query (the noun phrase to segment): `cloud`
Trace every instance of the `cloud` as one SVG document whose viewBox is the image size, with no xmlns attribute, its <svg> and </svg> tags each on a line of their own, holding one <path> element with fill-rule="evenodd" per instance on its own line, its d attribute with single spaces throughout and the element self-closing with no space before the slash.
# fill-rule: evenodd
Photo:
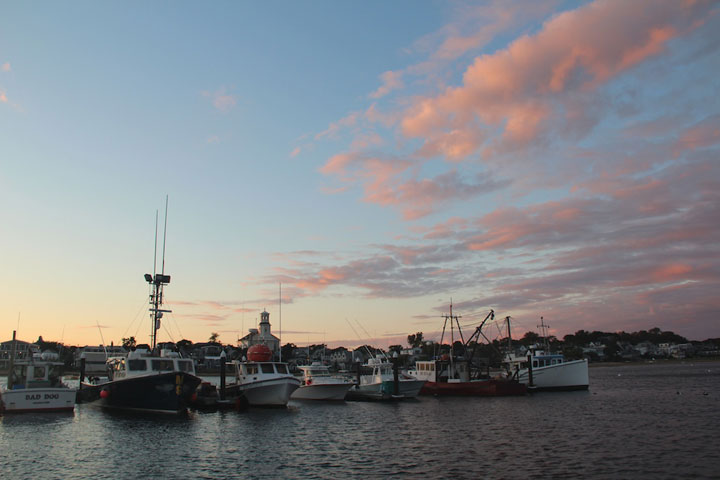
<svg viewBox="0 0 720 480">
<path fill-rule="evenodd" d="M 403 87 L 402 78 L 402 72 L 387 71 L 383 73 L 380 77 L 382 81 L 382 84 L 376 91 L 369 94 L 369 98 L 377 99 L 382 97 L 386 95 L 393 90 L 395 90 Z"/>
<path fill-rule="evenodd" d="M 205 91 L 201 92 L 201 95 L 210 99 L 213 106 L 218 110 L 222 112 L 227 112 L 233 109 L 237 105 L 238 97 L 234 94 L 228 93 L 225 87 L 223 87 L 213 92 Z"/>
<path fill-rule="evenodd" d="M 302 296 L 362 294 L 369 298 L 405 298 L 461 292 L 463 309 L 486 312 L 489 307 L 517 317 L 533 328 L 542 314 L 562 331 L 681 325 L 686 332 L 708 332 L 710 320 L 720 312 L 720 302 L 711 293 L 720 287 L 718 227 L 720 122 L 713 108 L 717 86 L 711 45 L 716 45 L 718 16 L 710 2 L 596 1 L 550 17 L 538 28 L 515 30 L 521 22 L 506 21 L 505 27 L 476 34 L 460 21 L 414 45 L 429 52 L 427 61 L 391 71 L 402 75 L 403 86 L 378 93 L 370 107 L 331 126 L 319 138 L 347 139 L 349 145 L 330 156 L 318 171 L 341 185 L 338 190 L 361 187 L 363 201 L 397 210 L 409 224 L 396 245 L 369 245 L 357 252 L 303 262 L 301 254 L 282 275 Z M 500 35 L 516 39 L 497 51 L 487 47 Z M 436 74 L 420 94 L 408 92 L 421 85 L 415 76 Z M 490 4 L 484 18 L 502 18 L 503 4 Z M 464 73 L 460 82 L 438 71 L 440 64 Z M 548 10 L 544 4 L 532 17 Z"/>
<path fill-rule="evenodd" d="M 686 331 L 703 332 L 701 321 L 720 311 L 720 301 L 710 293 L 720 287 L 720 247 L 707 239 L 720 238 L 719 210 L 720 200 L 720 167 L 715 160 L 716 149 L 705 156 L 698 156 L 635 178 L 620 174 L 607 178 L 600 184 L 583 184 L 568 198 L 526 205 L 501 207 L 474 219 L 455 217 L 433 226 L 414 229 L 417 236 L 405 245 L 368 245 L 376 253 L 323 259 L 313 254 L 313 262 L 296 262 L 297 268 L 283 270 L 283 281 L 296 287 L 301 297 L 333 292 L 351 295 L 356 289 L 369 298 L 403 298 L 445 294 L 472 286 L 483 294 L 458 302 L 458 309 L 468 313 L 495 308 L 498 315 L 517 315 L 521 322 L 540 315 L 552 318 L 556 328 L 566 332 L 587 329 L 671 327 L 677 318 L 684 318 Z M 699 301 L 704 314 L 691 319 L 690 300 L 668 306 L 660 293 L 676 288 Z"/>
<path fill-rule="evenodd" d="M 720 144 L 720 115 L 716 114 L 706 118 L 689 128 L 685 130 L 677 141 L 673 149 L 676 155 L 686 151 L 690 151 Z"/>
<path fill-rule="evenodd" d="M 565 95 L 574 92 L 588 93 L 634 66 L 662 52 L 669 40 L 696 27 L 709 9 L 706 2 L 678 2 L 670 0 L 646 2 L 599 1 L 558 15 L 547 21 L 539 33 L 520 37 L 503 50 L 477 57 L 464 74 L 461 86 L 448 88 L 439 96 L 420 98 L 408 109 L 401 123 L 403 134 L 409 137 L 435 137 L 443 132 L 482 125 L 488 128 L 501 128 L 502 138 L 496 142 L 502 146 L 516 148 L 537 140 L 550 129 L 560 133 L 572 126 L 572 115 L 568 119 Z M 583 115 L 581 110 L 573 115 Z"/>
<path fill-rule="evenodd" d="M 11 70 L 11 66 L 9 62 L 6 62 L 1 65 L 0 66 L 0 70 L 4 72 L 10 72 Z"/>
<path fill-rule="evenodd" d="M 678 2 L 669 0 L 656 2 L 597 1 L 550 17 L 537 33 L 522 35 L 505 48 L 476 56 L 465 70 L 460 85 L 443 88 L 440 94 L 413 96 L 396 103 L 404 106 L 400 112 L 378 114 L 379 108 L 375 102 L 363 113 L 355 112 L 332 124 L 315 138 L 338 138 L 340 131 L 352 133 L 351 148 L 331 156 L 319 170 L 322 174 L 335 176 L 344 185 L 362 185 L 364 202 L 397 208 L 406 220 L 416 220 L 458 201 L 465 201 L 475 195 L 513 185 L 518 189 L 553 183 L 560 185 L 583 167 L 571 165 L 569 153 L 561 160 L 569 163 L 559 175 L 550 170 L 558 166 L 530 160 L 562 145 L 563 141 L 578 142 L 588 137 L 616 109 L 608 92 L 602 89 L 631 69 L 664 53 L 669 42 L 702 26 L 712 4 L 706 2 Z M 482 35 L 475 36 L 469 28 L 464 34 L 459 23 L 443 32 L 444 41 L 431 55 L 432 63 L 444 59 L 458 59 L 503 31 L 485 25 Z M 477 11 L 471 7 L 465 13 L 476 22 L 485 19 L 498 19 L 507 28 L 515 23 L 511 20 L 513 8 L 501 3 Z M 377 127 L 384 127 L 404 138 L 405 153 L 385 143 Z M 712 134 L 711 126 L 678 140 L 678 148 L 692 148 L 702 138 Z M 408 69 L 384 72 L 384 85 L 398 85 L 397 78 L 412 75 Z M 438 170 L 437 159 L 462 166 L 461 171 L 448 167 L 431 177 L 425 172 Z M 535 19 L 549 10 L 544 3 L 526 17 Z M 520 177 L 519 181 L 488 180 L 493 177 Z M 375 91 L 373 98 L 378 99 L 391 90 Z M 479 172 L 485 181 L 467 181 Z"/>
</svg>

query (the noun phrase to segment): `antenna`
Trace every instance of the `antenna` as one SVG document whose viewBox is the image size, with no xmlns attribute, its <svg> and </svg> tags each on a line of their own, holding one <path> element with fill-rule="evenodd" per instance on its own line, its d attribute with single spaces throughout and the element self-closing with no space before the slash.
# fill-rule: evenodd
<svg viewBox="0 0 720 480">
<path fill-rule="evenodd" d="M 166 235 L 167 231 L 167 227 L 168 205 L 168 200 L 169 196 L 167 194 L 166 197 L 166 206 L 165 213 L 164 226 L 163 243 L 162 264 L 162 268 L 161 272 L 164 276 L 165 257 Z"/>
<path fill-rule="evenodd" d="M 160 308 L 163 303 L 163 286 L 170 283 L 170 275 L 165 275 L 164 271 L 165 261 L 165 253 L 167 226 L 168 206 L 168 195 L 166 195 L 166 204 L 164 224 L 162 264 L 161 274 L 157 274 L 156 272 L 158 225 L 158 213 L 156 210 L 156 227 L 154 257 L 153 275 L 145 274 L 145 280 L 152 285 L 152 291 L 150 295 L 152 318 L 151 338 L 152 350 L 155 350 L 157 343 L 157 332 L 160 327 L 160 320 L 163 316 L 163 313 L 171 313 L 171 310 L 165 310 Z"/>
<path fill-rule="evenodd" d="M 106 343 L 105 343 L 101 328 L 97 319 L 97 316 L 96 318 L 96 324 L 100 334 L 103 348 L 105 353 L 106 361 L 107 359 L 108 354 L 107 352 Z"/>
<path fill-rule="evenodd" d="M 159 213 L 157 209 L 156 211 L 155 233 L 154 242 L 154 246 L 153 267 L 153 277 L 155 277 L 156 271 L 156 266 L 157 248 L 158 226 L 158 219 Z"/>
<path fill-rule="evenodd" d="M 282 303 L 281 282 L 279 282 L 279 326 L 280 330 L 279 335 L 279 361 L 282 362 L 282 309 L 281 307 Z"/>
</svg>

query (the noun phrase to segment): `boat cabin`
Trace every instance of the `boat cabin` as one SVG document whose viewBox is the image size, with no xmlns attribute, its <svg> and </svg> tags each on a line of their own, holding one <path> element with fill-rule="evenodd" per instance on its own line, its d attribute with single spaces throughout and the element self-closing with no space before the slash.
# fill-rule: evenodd
<svg viewBox="0 0 720 480">
<path fill-rule="evenodd" d="M 238 363 L 236 370 L 236 376 L 241 382 L 246 380 L 250 377 L 256 377 L 259 375 L 289 375 L 287 364 L 283 363 L 269 362 L 254 362 L 252 363 Z"/>
<path fill-rule="evenodd" d="M 301 366 L 297 367 L 303 372 L 303 376 L 307 379 L 310 379 L 316 377 L 330 377 L 331 375 L 327 366 L 314 363 L 312 365 L 306 366 Z"/>
<path fill-rule="evenodd" d="M 192 359 L 180 358 L 177 352 L 173 355 L 165 357 L 159 357 L 147 356 L 145 352 L 136 351 L 129 353 L 127 357 L 114 358 L 108 359 L 108 375 L 111 380 L 116 380 L 128 377 L 146 375 L 169 372 L 184 372 L 195 375 L 194 363 Z"/>
<path fill-rule="evenodd" d="M 61 376 L 63 366 L 63 362 L 44 362 L 28 362 L 16 363 L 8 376 L 8 390 L 15 390 L 29 388 L 54 388 L 63 386 Z"/>
<path fill-rule="evenodd" d="M 544 354 L 540 354 L 532 357 L 532 368 L 538 368 L 561 364 L 564 362 L 564 356 L 560 354 Z"/>
<path fill-rule="evenodd" d="M 430 382 L 441 383 L 466 382 L 470 380 L 470 370 L 467 360 L 452 360 L 446 355 L 437 360 L 425 361 L 416 361 L 416 370 L 412 373 L 416 378 Z"/>
<path fill-rule="evenodd" d="M 532 368 L 534 369 L 559 365 L 565 363 L 564 355 L 560 354 L 556 354 L 546 353 L 542 351 L 532 351 L 530 357 L 532 361 Z M 528 357 L 516 356 L 511 356 L 509 363 L 514 366 L 519 366 L 520 369 L 525 369 L 529 368 Z"/>
</svg>

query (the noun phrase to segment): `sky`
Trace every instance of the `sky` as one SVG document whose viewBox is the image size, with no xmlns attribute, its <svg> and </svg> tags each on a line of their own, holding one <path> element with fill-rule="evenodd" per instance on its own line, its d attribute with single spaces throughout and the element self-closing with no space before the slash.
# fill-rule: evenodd
<svg viewBox="0 0 720 480">
<path fill-rule="evenodd" d="M 493 309 L 498 321 L 487 326 L 489 338 L 505 335 L 500 321 L 510 315 L 513 337 L 536 330 L 541 316 L 558 338 L 578 330 L 635 331 L 657 327 L 697 340 L 720 336 L 720 3 L 700 0 L 572 1 L 301 1 L 264 2 L 117 1 L 3 2 L 0 28 L 0 337 L 51 340 L 73 345 L 116 343 L 127 337 L 149 342 L 148 287 L 142 275 L 161 271 L 165 206 L 168 199 L 164 270 L 172 279 L 164 292 L 167 309 L 158 340 L 205 342 L 214 331 L 223 343 L 234 343 L 268 311 L 274 332 L 284 343 L 385 346 L 404 343 L 415 331 L 437 340 L 450 305 L 468 333 Z M 155 268 L 156 214 L 160 225 Z"/>
</svg>

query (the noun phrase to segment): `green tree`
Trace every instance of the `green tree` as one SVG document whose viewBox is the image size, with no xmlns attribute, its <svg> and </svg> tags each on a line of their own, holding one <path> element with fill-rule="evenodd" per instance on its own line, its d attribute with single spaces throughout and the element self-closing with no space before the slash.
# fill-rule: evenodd
<svg viewBox="0 0 720 480">
<path fill-rule="evenodd" d="M 209 338 L 209 342 L 212 343 L 216 343 L 219 337 L 219 333 L 215 332 L 212 332 Z"/>
<path fill-rule="evenodd" d="M 176 345 L 178 349 L 178 350 L 182 355 L 189 356 L 191 351 L 192 351 L 193 342 L 189 340 L 185 339 L 178 341 Z"/>
<path fill-rule="evenodd" d="M 287 343 L 281 347 L 281 353 L 283 361 L 285 362 L 293 358 L 295 349 L 297 348 L 295 344 L 291 343 Z"/>
<path fill-rule="evenodd" d="M 408 335 L 407 339 L 410 346 L 410 347 L 414 348 L 422 346 L 423 342 L 423 332 L 417 332 L 416 334 Z"/>
<path fill-rule="evenodd" d="M 135 337 L 131 336 L 127 338 L 122 338 L 122 346 L 127 349 L 131 349 L 135 347 L 136 347 L 137 343 Z"/>
<path fill-rule="evenodd" d="M 519 342 L 526 346 L 527 346 L 540 343 L 540 337 L 536 332 L 528 331 L 522 338 Z"/>
</svg>

